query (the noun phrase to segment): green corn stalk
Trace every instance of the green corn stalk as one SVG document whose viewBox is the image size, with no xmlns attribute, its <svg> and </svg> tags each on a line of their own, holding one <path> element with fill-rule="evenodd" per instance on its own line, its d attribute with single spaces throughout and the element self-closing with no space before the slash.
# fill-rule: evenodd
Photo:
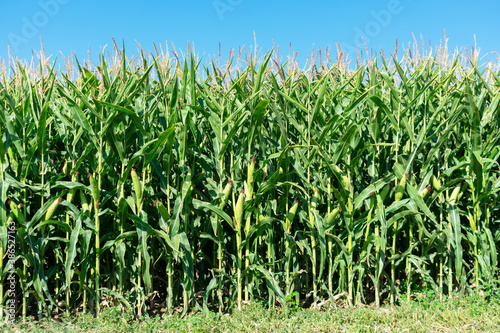
<svg viewBox="0 0 500 333">
<path fill-rule="evenodd" d="M 167 312 L 171 315 L 173 311 L 172 301 L 173 299 L 173 264 L 172 259 L 173 255 L 168 254 L 167 261 L 167 303 L 166 301 L 167 308 Z M 161 217 L 165 221 L 170 221 L 171 216 L 169 210 L 163 204 L 160 200 L 155 200 L 155 206 L 157 207 Z M 166 226 L 167 229 L 165 230 L 169 235 L 170 231 L 168 223 Z"/>
<path fill-rule="evenodd" d="M 450 234 L 453 241 L 450 238 L 449 245 L 449 253 L 450 257 L 448 261 L 448 285 L 449 295 L 451 298 L 451 293 L 453 289 L 453 282 L 451 250 L 451 244 L 454 243 L 455 247 L 455 264 L 456 268 L 461 267 L 462 254 L 461 239 L 460 222 L 456 205 L 461 190 L 461 186 L 456 186 L 448 199 L 449 209 L 448 208 Z M 457 277 L 459 284 L 460 282 L 461 269 L 456 269 L 455 273 Z"/>
<path fill-rule="evenodd" d="M 224 270 L 223 265 L 223 255 L 222 251 L 223 239 L 224 237 L 223 232 L 222 225 L 218 216 L 216 218 L 217 228 L 218 246 L 217 253 L 219 274 L 218 285 L 219 312 L 222 312 L 223 306 L 224 305 L 223 298 L 222 281 L 223 283 L 223 274 Z M 219 206 L 219 209 L 223 210 L 228 201 L 232 191 L 233 184 L 234 184 L 232 180 L 229 180 L 225 187 L 223 191 L 223 199 Z"/>
<path fill-rule="evenodd" d="M 328 237 L 327 241 L 328 257 L 328 288 L 329 292 L 333 294 L 333 267 L 334 263 L 333 248 L 331 237 Z M 336 207 L 333 211 L 329 212 L 325 222 L 326 226 L 328 227 L 333 224 L 333 223 L 340 213 L 340 206 Z"/>
<path fill-rule="evenodd" d="M 406 173 L 402 178 L 397 187 L 394 197 L 394 202 L 399 202 L 403 197 L 405 191 L 406 179 L 410 177 Z M 394 305 L 396 298 L 396 296 L 395 279 L 396 281 L 395 272 L 396 269 L 394 259 L 391 263 L 391 295 L 390 299 L 391 305 Z M 396 255 L 396 245 L 397 233 L 398 225 L 396 220 L 394 224 L 393 230 L 392 255 Z"/>
<path fill-rule="evenodd" d="M 317 301 L 317 287 L 318 283 L 317 278 L 317 257 L 316 250 L 315 231 L 315 227 L 314 212 L 317 212 L 318 201 L 319 197 L 319 189 L 313 189 L 314 192 L 309 209 L 309 213 L 310 227 L 312 232 L 310 237 L 312 254 L 311 262 L 311 266 L 313 281 L 313 303 L 315 304 Z"/>
<path fill-rule="evenodd" d="M 50 271 L 55 278 L 65 275 L 66 265 L 60 265 L 66 242 L 59 241 L 66 232 L 60 223 L 43 224 L 48 214 L 36 215 L 40 207 L 48 207 L 54 198 L 63 198 L 67 225 L 75 232 L 82 223 L 75 250 L 81 257 L 69 266 L 80 273 L 80 295 L 67 298 L 74 281 L 65 282 L 66 310 L 74 309 L 83 298 L 86 312 L 90 294 L 95 296 L 97 312 L 100 292 L 105 288 L 124 296 L 145 276 L 133 276 L 134 283 L 129 283 L 125 263 L 136 273 L 146 267 L 145 247 L 151 248 L 151 264 L 166 258 L 167 290 L 169 313 L 174 307 L 194 305 L 195 295 L 202 295 L 205 307 L 218 303 L 221 312 L 259 295 L 273 304 L 280 299 L 281 285 L 289 296 L 295 290 L 298 305 L 305 280 L 319 303 L 324 296 L 348 291 L 350 303 L 364 301 L 367 276 L 374 280 L 376 304 L 380 304 L 382 278 L 387 275 L 393 304 L 396 300 L 395 279 L 408 280 L 407 294 L 419 278 L 424 289 L 436 287 L 443 298 L 443 286 L 465 288 L 464 282 L 481 290 L 498 263 L 494 237 L 498 219 L 498 167 L 500 134 L 496 115 L 500 101 L 497 92 L 498 75 L 493 71 L 481 71 L 474 60 L 464 64 L 458 56 L 444 66 L 445 54 L 419 56 L 407 49 L 402 60 L 379 57 L 350 72 L 342 60 L 312 64 L 308 70 L 299 70 L 294 61 L 266 60 L 257 63 L 254 52 L 245 69 L 238 68 L 239 56 L 230 57 L 226 66 L 218 60 L 203 67 L 193 54 L 184 59 L 173 59 L 166 55 L 142 52 L 138 62 L 129 61 L 124 51 L 115 50 L 110 63 L 103 54 L 97 63 L 80 64 L 66 73 L 42 61 L 37 69 L 14 60 L 11 75 L 0 69 L 0 163 L 0 201 L 24 202 L 24 207 L 0 204 L 0 218 L 5 222 L 10 215 L 19 224 L 19 237 L 41 248 L 19 248 L 23 263 L 23 318 L 38 304 L 46 314 L 45 295 L 57 301 L 60 278 L 42 288 L 35 277 Z M 151 205 L 147 198 L 162 198 L 165 194 L 169 220 L 147 218 L 148 238 L 141 254 L 124 251 L 137 245 L 127 208 L 146 214 Z M 366 193 L 362 191 L 390 173 L 401 175 L 412 170 L 421 170 L 420 176 L 435 172 L 433 177 L 415 180 L 430 182 L 435 193 L 426 188 L 416 192 L 409 180 L 399 179 L 394 190 L 390 183 Z M 55 169 L 64 171 L 90 169 L 96 179 L 88 191 L 70 189 Z M 237 220 L 235 209 L 240 194 L 232 190 L 220 197 L 226 178 L 245 180 L 243 199 L 250 204 L 243 225 L 243 210 Z M 178 235 L 169 235 L 174 243 L 182 239 L 182 255 L 167 248 L 167 255 L 157 245 L 165 241 L 160 222 L 179 230 Z M 127 175 L 142 160 L 143 171 L 133 186 L 140 189 L 131 201 L 124 193 Z M 262 168 L 268 180 L 255 184 L 251 153 L 263 157 Z M 321 228 L 325 227 L 328 279 L 322 286 L 324 258 L 311 258 L 324 249 Z M 326 205 L 313 209 L 314 193 L 307 194 L 314 185 L 325 191 Z M 298 214 L 298 204 L 290 221 L 296 196 L 307 197 L 309 211 Z M 216 210 L 194 208 L 194 200 L 202 201 Z M 138 305 L 144 305 L 145 292 L 138 291 Z M 50 259 L 44 249 L 53 249 L 58 259 Z M 471 225 L 459 224 L 464 211 Z M 225 285 L 225 278 L 233 276 L 234 285 Z M 325 175 L 334 173 L 340 178 L 324 179 Z M 103 202 L 94 197 L 96 185 Z M 236 247 L 224 245 L 229 240 L 238 243 Z M 196 185 L 192 195 L 183 191 Z M 234 220 L 234 229 L 223 224 Z M 225 262 L 225 258 L 236 258 L 233 264 Z M 343 221 L 342 228 L 335 225 L 337 219 Z M 389 266 L 384 260 L 396 256 Z M 210 226 L 217 235 L 210 238 Z M 248 161 L 247 171 L 240 161 Z M 301 223 L 292 222 L 299 215 Z M 233 207 L 228 210 L 229 196 Z M 49 218 L 54 219 L 60 207 Z"/>
<path fill-rule="evenodd" d="M 134 192 L 136 200 L 135 202 L 136 210 L 136 215 L 139 216 L 142 210 L 142 205 L 143 187 L 135 169 L 132 167 L 131 173 L 131 177 L 133 185 Z M 139 269 L 138 272 L 142 271 L 142 254 L 140 250 L 138 253 L 138 265 Z M 139 273 L 137 276 L 137 286 L 141 289 L 141 274 Z M 141 309 L 141 301 L 138 297 L 138 303 L 137 307 L 140 313 Z"/>
<path fill-rule="evenodd" d="M 253 175 L 255 167 L 256 161 L 255 155 L 253 156 L 248 166 L 247 175 L 247 179 L 245 183 L 244 181 L 245 195 L 247 200 L 253 200 L 253 181 L 254 183 Z M 249 263 L 250 251 L 249 247 L 251 242 L 248 240 L 245 246 L 245 271 L 248 271 Z M 247 273 L 245 276 L 245 289 L 244 294 L 245 298 L 245 302 L 249 302 L 249 277 Z M 251 223 L 251 214 L 249 214 L 246 221 L 245 230 L 245 235 L 249 234 Z M 252 278 L 252 286 L 254 282 Z"/>
<path fill-rule="evenodd" d="M 288 212 L 286 216 L 285 227 L 285 251 L 290 248 L 289 236 L 291 238 L 291 227 L 299 206 L 300 201 L 299 198 L 296 198 L 293 205 Z M 285 267 L 286 281 L 286 290 L 287 294 L 290 294 L 292 289 L 292 282 L 290 276 L 290 262 L 291 258 L 287 257 Z"/>
<path fill-rule="evenodd" d="M 236 238 L 237 260 L 237 305 L 239 310 L 241 310 L 242 296 L 242 279 L 241 275 L 242 261 L 241 245 L 242 239 L 242 228 L 243 210 L 244 198 L 245 194 L 242 188 L 238 197 L 234 210 L 234 218 L 233 223 L 236 230 Z"/>
<path fill-rule="evenodd" d="M 438 263 L 439 269 L 438 279 L 439 279 L 438 283 L 439 289 L 439 298 L 442 302 L 443 294 L 444 269 L 442 257 L 441 259 L 441 256 Z M 443 229 L 442 220 L 443 222 L 443 210 L 444 198 L 443 193 L 439 193 L 439 201 L 440 205 L 439 210 L 440 211 L 439 216 L 439 232 L 442 233 Z M 433 174 L 431 178 L 432 184 L 432 185 L 437 192 L 441 189 L 441 184 L 438 178 L 434 176 Z"/>
<path fill-rule="evenodd" d="M 100 259 L 100 224 L 99 213 L 100 191 L 100 186 L 101 178 L 100 171 L 97 181 L 89 172 L 88 176 L 90 184 L 93 201 L 93 205 L 95 209 L 94 217 L 94 221 L 96 230 L 95 249 L 95 293 L 96 297 L 95 302 L 96 316 L 98 316 L 100 311 Z M 99 153 L 99 171 L 101 170 L 101 160 L 102 156 Z"/>
<path fill-rule="evenodd" d="M 66 285 L 66 301 L 65 305 L 66 309 L 66 313 L 69 314 L 70 306 L 70 300 L 71 290 L 70 285 Z M 76 194 L 76 190 L 77 189 L 73 188 L 68 192 L 66 199 L 67 202 L 71 204 Z M 68 261 L 69 252 L 70 236 L 69 232 L 66 232 L 66 239 L 68 243 L 68 245 L 66 248 L 66 261 Z M 72 175 L 72 182 L 77 182 L 78 180 L 79 172 L 77 172 Z M 66 222 L 70 227 L 70 216 L 67 212 L 66 217 Z M 65 166 L 66 170 L 63 169 L 63 173 L 67 174 L 68 163 L 66 162 L 64 166 Z M 66 274 L 70 274 L 70 272 L 66 272 Z"/>
</svg>

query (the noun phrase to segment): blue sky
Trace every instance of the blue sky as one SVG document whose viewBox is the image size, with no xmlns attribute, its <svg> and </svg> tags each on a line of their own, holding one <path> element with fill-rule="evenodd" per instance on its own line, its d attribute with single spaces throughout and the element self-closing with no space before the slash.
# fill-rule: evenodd
<svg viewBox="0 0 500 333">
<path fill-rule="evenodd" d="M 378 52 L 382 47 L 387 54 L 394 50 L 396 40 L 406 45 L 413 40 L 412 32 L 420 42 L 421 34 L 427 50 L 430 41 L 435 48 L 443 41 L 443 32 L 446 28 L 449 50 L 474 46 L 474 35 L 484 60 L 497 58 L 496 52 L 500 52 L 500 21 L 497 17 L 500 12 L 500 1 L 474 1 L 452 0 L 435 1 L 415 0 L 349 1 L 239 0 L 154 1 L 39 0 L 0 0 L 0 58 L 7 59 L 7 44 L 20 59 L 30 59 L 32 51 L 39 51 L 42 37 L 46 53 L 55 56 L 61 52 L 68 57 L 73 50 L 79 59 L 87 58 L 87 52 L 90 45 L 94 58 L 106 44 L 111 49 L 113 37 L 120 45 L 124 40 L 128 53 L 137 53 L 137 41 L 145 48 L 152 49 L 154 43 L 163 45 L 173 42 L 178 50 L 186 50 L 188 43 L 194 43 L 197 54 L 207 59 L 217 53 L 220 42 L 223 55 L 227 56 L 229 49 L 244 45 L 248 48 L 254 45 L 254 31 L 261 55 L 272 48 L 273 42 L 280 47 L 280 54 L 286 59 L 290 45 L 293 51 L 299 51 L 298 59 L 301 66 L 305 64 L 314 44 L 316 49 L 340 44 L 353 56 L 362 36 L 367 43 L 368 48 Z"/>
</svg>

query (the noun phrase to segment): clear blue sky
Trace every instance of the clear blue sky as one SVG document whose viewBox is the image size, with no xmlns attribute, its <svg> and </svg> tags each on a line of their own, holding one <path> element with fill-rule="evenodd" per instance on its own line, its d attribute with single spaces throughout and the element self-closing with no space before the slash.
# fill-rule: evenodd
<svg viewBox="0 0 500 333">
<path fill-rule="evenodd" d="M 378 51 L 382 47 L 386 53 L 393 52 L 396 39 L 401 43 L 413 42 L 412 32 L 419 41 L 422 34 L 427 49 L 430 40 L 435 48 L 443 39 L 443 32 L 446 28 L 449 50 L 474 46 L 474 34 L 482 55 L 492 59 L 498 58 L 493 52 L 500 52 L 500 1 L 474 1 L 453 0 L 433 1 L 417 0 L 347 1 L 239 0 L 156 1 L 76 0 L 0 0 L 0 58 L 7 59 L 7 44 L 21 60 L 30 58 L 32 50 L 39 51 L 41 36 L 47 54 L 57 55 L 61 50 L 67 57 L 73 50 L 79 58 L 86 58 L 89 45 L 95 57 L 107 43 L 109 50 L 113 44 L 112 37 L 120 44 L 124 41 L 128 50 L 137 54 L 137 41 L 145 48 L 153 49 L 153 42 L 158 45 L 173 42 L 178 50 L 186 50 L 188 42 L 194 43 L 197 53 L 205 58 L 218 52 L 219 42 L 222 47 L 222 54 L 227 56 L 228 50 L 242 45 L 249 47 L 253 45 L 255 32 L 261 54 L 272 49 L 272 42 L 280 46 L 280 54 L 286 57 L 291 42 L 292 50 L 299 51 L 298 61 L 303 65 L 311 53 L 312 46 L 324 48 L 338 43 L 352 54 L 364 36 L 369 48 Z"/>
</svg>

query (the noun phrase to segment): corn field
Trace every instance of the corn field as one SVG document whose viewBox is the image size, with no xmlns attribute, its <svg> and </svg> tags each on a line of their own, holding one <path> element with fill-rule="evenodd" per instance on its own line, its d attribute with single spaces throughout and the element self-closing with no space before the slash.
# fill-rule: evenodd
<svg viewBox="0 0 500 333">
<path fill-rule="evenodd" d="M 0 229 L 1 316 L 6 317 L 9 283 L 9 253 L 15 258 L 17 317 L 51 315 L 55 312 L 90 311 L 97 315 L 102 307 L 117 303 L 143 316 L 156 307 L 184 313 L 193 309 L 228 312 L 255 300 L 286 308 L 291 301 L 304 307 L 334 301 L 343 295 L 348 303 L 396 304 L 411 297 L 414 290 L 430 290 L 441 299 L 469 292 L 485 293 L 497 274 L 500 239 L 500 69 L 494 62 L 482 66 L 476 53 L 466 51 L 450 56 L 444 48 L 426 55 L 408 47 L 399 60 L 395 55 L 359 60 L 355 69 L 350 70 L 344 53 L 331 60 L 328 54 L 313 53 L 308 66 L 301 70 L 291 55 L 284 62 L 276 50 L 259 58 L 253 51 L 230 54 L 228 59 L 199 60 L 192 51 L 181 57 L 177 52 L 145 52 L 131 59 L 116 45 L 110 55 L 101 54 L 97 62 L 62 57 L 67 69 L 59 69 L 41 53 L 37 60 L 26 64 L 13 58 L 0 70 Z M 11 235 L 15 238 L 15 251 L 9 250 Z"/>
</svg>

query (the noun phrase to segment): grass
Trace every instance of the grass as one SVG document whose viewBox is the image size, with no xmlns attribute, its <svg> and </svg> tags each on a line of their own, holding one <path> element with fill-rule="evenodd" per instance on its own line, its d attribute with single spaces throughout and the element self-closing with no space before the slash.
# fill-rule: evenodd
<svg viewBox="0 0 500 333">
<path fill-rule="evenodd" d="M 409 303 L 404 302 L 399 306 L 384 305 L 378 308 L 373 306 L 344 307 L 340 305 L 335 307 L 327 306 L 320 310 L 296 308 L 287 312 L 281 308 L 268 309 L 263 304 L 254 303 L 226 315 L 210 312 L 207 316 L 199 312 L 192 313 L 182 318 L 176 315 L 163 318 L 159 316 L 133 320 L 133 313 L 123 314 L 118 307 L 103 308 L 101 316 L 96 319 L 90 314 L 81 314 L 74 316 L 37 322 L 29 318 L 26 323 L 19 323 L 12 327 L 8 327 L 5 332 L 209 332 L 500 332 L 500 298 L 494 298 L 489 301 L 477 296 L 466 296 L 441 302 L 437 299 L 426 297 Z"/>
</svg>

